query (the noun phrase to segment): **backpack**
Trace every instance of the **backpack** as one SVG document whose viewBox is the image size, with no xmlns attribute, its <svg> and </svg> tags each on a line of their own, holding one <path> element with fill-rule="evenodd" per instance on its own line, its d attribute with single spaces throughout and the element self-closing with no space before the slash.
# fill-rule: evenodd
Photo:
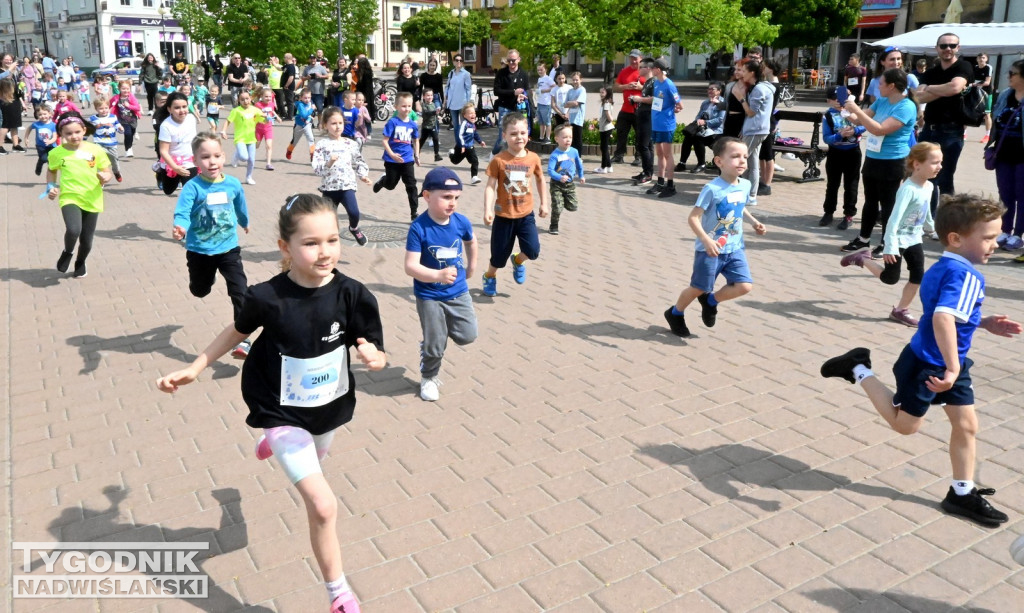
<svg viewBox="0 0 1024 613">
<path fill-rule="evenodd" d="M 962 122 L 968 126 L 978 127 L 983 124 L 986 111 L 988 94 L 984 91 L 980 85 L 972 84 L 965 88 L 961 95 L 961 109 L 960 113 Z"/>
</svg>

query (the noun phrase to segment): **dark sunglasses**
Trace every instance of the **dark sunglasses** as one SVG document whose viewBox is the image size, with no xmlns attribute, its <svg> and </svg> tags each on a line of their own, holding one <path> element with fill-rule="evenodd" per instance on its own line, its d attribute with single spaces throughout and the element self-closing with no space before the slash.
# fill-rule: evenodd
<svg viewBox="0 0 1024 613">
<path fill-rule="evenodd" d="M 521 60 L 517 58 L 515 59 L 511 59 L 511 58 L 507 60 L 509 63 L 517 63 Z"/>
<path fill-rule="evenodd" d="M 884 54 L 887 55 L 895 51 L 896 52 L 901 52 L 902 54 L 902 50 L 899 47 L 895 46 L 887 46 L 883 51 Z"/>
<path fill-rule="evenodd" d="M 1011 77 L 1015 76 L 1019 76 L 1020 74 L 1018 71 L 1010 70 L 1008 76 Z"/>
<path fill-rule="evenodd" d="M 459 62 L 463 62 L 463 59 L 461 58 L 454 58 L 454 60 L 452 61 Z"/>
<path fill-rule="evenodd" d="M 939 49 L 945 50 L 956 49 L 959 45 L 959 43 L 950 43 L 946 44 L 939 44 L 937 45 Z"/>
</svg>

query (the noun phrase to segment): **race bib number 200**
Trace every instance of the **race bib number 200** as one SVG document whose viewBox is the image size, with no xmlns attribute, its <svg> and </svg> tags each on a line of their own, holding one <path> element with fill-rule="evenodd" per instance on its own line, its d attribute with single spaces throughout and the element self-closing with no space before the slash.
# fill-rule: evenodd
<svg viewBox="0 0 1024 613">
<path fill-rule="evenodd" d="M 348 351 L 344 345 L 330 353 L 313 358 L 301 359 L 282 355 L 280 399 L 281 405 L 300 407 L 316 407 L 323 406 L 346 394 L 349 390 L 347 365 Z"/>
</svg>

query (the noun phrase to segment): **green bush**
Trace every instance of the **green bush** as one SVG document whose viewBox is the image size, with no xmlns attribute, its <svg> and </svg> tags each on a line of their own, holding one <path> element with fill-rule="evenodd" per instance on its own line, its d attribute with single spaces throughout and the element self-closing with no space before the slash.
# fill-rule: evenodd
<svg viewBox="0 0 1024 613">
<path fill-rule="evenodd" d="M 600 133 L 598 129 L 598 120 L 594 119 L 585 122 L 582 138 L 584 144 L 593 145 L 600 145 Z M 673 143 L 682 143 L 684 136 L 683 132 L 686 124 L 681 123 L 677 125 L 673 138 Z M 631 130 L 628 137 L 627 145 L 635 145 L 635 130 Z"/>
</svg>

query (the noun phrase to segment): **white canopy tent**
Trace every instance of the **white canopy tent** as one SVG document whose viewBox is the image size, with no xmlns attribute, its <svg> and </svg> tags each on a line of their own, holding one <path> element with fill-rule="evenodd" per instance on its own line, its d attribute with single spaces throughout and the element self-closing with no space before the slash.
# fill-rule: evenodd
<svg viewBox="0 0 1024 613">
<path fill-rule="evenodd" d="M 940 35 L 946 32 L 955 33 L 960 39 L 959 55 L 968 57 L 983 53 L 994 55 L 1005 54 L 1024 54 L 1024 23 L 961 24 L 951 23 L 938 23 L 924 26 L 917 30 L 874 42 L 872 46 L 884 47 L 895 46 L 906 52 L 918 54 L 936 55 L 936 43 Z"/>
</svg>

